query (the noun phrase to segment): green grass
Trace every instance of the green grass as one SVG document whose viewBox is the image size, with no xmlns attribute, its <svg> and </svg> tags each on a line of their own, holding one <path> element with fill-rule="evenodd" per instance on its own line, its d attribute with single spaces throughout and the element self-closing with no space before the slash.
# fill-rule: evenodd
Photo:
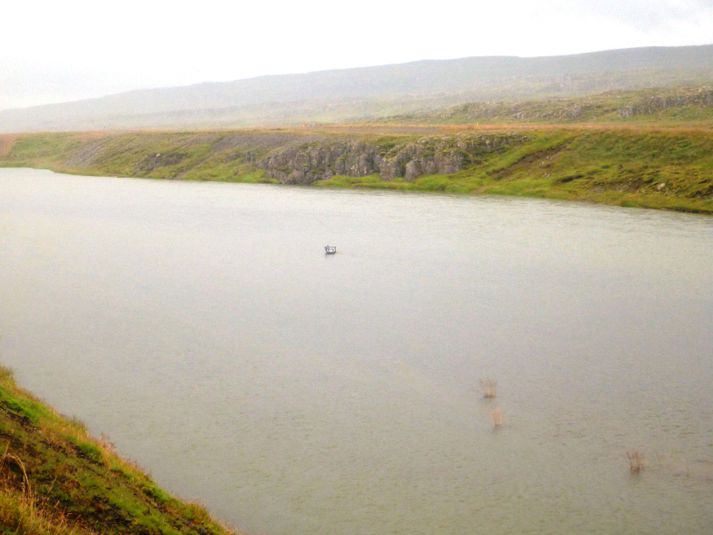
<svg viewBox="0 0 713 535">
<path fill-rule="evenodd" d="M 317 186 L 339 188 L 360 188 L 383 189 L 391 189 L 395 190 L 406 189 L 413 189 L 412 184 L 398 179 L 387 181 L 382 180 L 378 175 L 371 175 L 360 177 L 354 177 L 337 175 L 328 179 L 320 180 L 313 183 Z"/>
<path fill-rule="evenodd" d="M 38 534 L 133 533 L 156 534 L 221 534 L 230 532 L 215 521 L 199 506 L 178 500 L 160 488 L 134 464 L 119 457 L 108 442 L 91 438 L 81 423 L 63 417 L 46 405 L 18 387 L 7 369 L 0 368 L 0 533 Z"/>
<path fill-rule="evenodd" d="M 44 134 L 23 136 L 15 142 L 9 155 L 0 160 L 0 166 L 21 166 L 46 168 L 64 172 L 79 174 L 220 181 L 263 182 L 274 182 L 261 171 L 244 163 L 244 152 L 233 147 L 220 148 L 220 141 L 225 136 L 219 134 L 179 133 L 172 134 L 134 133 L 128 134 L 100 135 L 78 134 Z"/>
</svg>

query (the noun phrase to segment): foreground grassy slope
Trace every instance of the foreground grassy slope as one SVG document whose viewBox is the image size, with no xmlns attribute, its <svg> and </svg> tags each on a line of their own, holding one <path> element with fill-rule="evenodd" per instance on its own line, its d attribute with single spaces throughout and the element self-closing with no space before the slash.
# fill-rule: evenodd
<svg viewBox="0 0 713 535">
<path fill-rule="evenodd" d="M 585 125 L 539 127 L 509 126 L 481 129 L 482 135 L 518 134 L 518 141 L 499 150 L 481 154 L 465 168 L 453 173 L 386 180 L 376 174 L 365 176 L 335 176 L 313 182 L 317 186 L 373 188 L 477 194 L 504 194 L 590 201 L 608 204 L 713 213 L 713 131 L 707 128 L 610 127 Z M 260 161 L 281 151 L 306 148 L 292 160 L 303 166 L 309 166 L 308 150 L 331 143 L 336 139 L 366 143 L 386 152 L 396 146 L 423 141 L 423 136 L 450 138 L 474 132 L 473 128 L 378 126 L 374 129 L 349 127 L 315 130 L 306 129 L 221 132 L 147 132 L 104 134 L 35 134 L 4 138 L 4 154 L 0 153 L 0 165 L 40 167 L 66 172 L 84 174 L 246 182 L 277 182 L 270 170 L 260 166 Z"/>
<path fill-rule="evenodd" d="M 109 442 L 95 440 L 89 436 L 81 423 L 63 417 L 16 385 L 8 369 L 0 368 L 0 533 L 76 535 L 94 533 L 192 534 L 222 534 L 230 532 L 210 518 L 202 507 L 177 500 L 161 489 L 137 467 L 117 456 Z"/>
</svg>

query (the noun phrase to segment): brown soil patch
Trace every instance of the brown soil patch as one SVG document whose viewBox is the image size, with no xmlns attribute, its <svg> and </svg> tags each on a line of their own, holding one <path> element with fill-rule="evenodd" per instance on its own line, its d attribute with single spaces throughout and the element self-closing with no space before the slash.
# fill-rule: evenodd
<svg viewBox="0 0 713 535">
<path fill-rule="evenodd" d="M 13 134 L 8 134 L 4 135 L 0 135 L 0 158 L 7 156 L 10 152 L 18 136 L 19 135 Z"/>
</svg>

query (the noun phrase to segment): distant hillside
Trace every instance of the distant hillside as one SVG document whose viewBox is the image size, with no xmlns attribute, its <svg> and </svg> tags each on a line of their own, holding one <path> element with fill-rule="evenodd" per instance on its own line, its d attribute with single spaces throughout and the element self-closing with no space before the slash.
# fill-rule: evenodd
<svg viewBox="0 0 713 535">
<path fill-rule="evenodd" d="M 558 124 L 592 122 L 653 122 L 661 124 L 713 125 L 713 84 L 693 87 L 681 87 L 615 91 L 569 98 L 553 97 L 536 100 L 471 102 L 434 110 L 393 116 L 382 119 L 383 123 L 456 124 L 485 123 L 490 124 L 554 123 Z"/>
<path fill-rule="evenodd" d="M 709 83 L 713 81 L 713 45 L 686 47 L 659 47 L 616 50 L 574 55 L 531 58 L 509 57 L 478 57 L 449 60 L 431 60 L 395 65 L 262 77 L 231 82 L 198 84 L 192 86 L 134 91 L 94 99 L 22 109 L 0 111 L 0 131 L 9 132 L 52 130 L 94 130 L 124 128 L 177 127 L 221 127 L 339 121 L 404 114 L 473 101 L 541 99 L 547 97 L 570 97 L 608 91 Z"/>
</svg>

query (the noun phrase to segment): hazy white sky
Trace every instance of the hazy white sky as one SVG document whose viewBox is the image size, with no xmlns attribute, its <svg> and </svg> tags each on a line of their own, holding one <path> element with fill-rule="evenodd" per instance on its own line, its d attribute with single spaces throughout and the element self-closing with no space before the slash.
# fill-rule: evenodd
<svg viewBox="0 0 713 535">
<path fill-rule="evenodd" d="M 231 80 L 261 75 L 394 63 L 430 58 L 449 58 L 485 55 L 556 55 L 616 48 L 657 45 L 668 46 L 713 43 L 713 0 L 497 0 L 479 1 L 357 0 L 343 3 L 333 0 L 251 0 L 246 2 L 213 0 L 3 0 L 0 12 L 0 109 L 97 96 L 129 89 Z"/>
</svg>

